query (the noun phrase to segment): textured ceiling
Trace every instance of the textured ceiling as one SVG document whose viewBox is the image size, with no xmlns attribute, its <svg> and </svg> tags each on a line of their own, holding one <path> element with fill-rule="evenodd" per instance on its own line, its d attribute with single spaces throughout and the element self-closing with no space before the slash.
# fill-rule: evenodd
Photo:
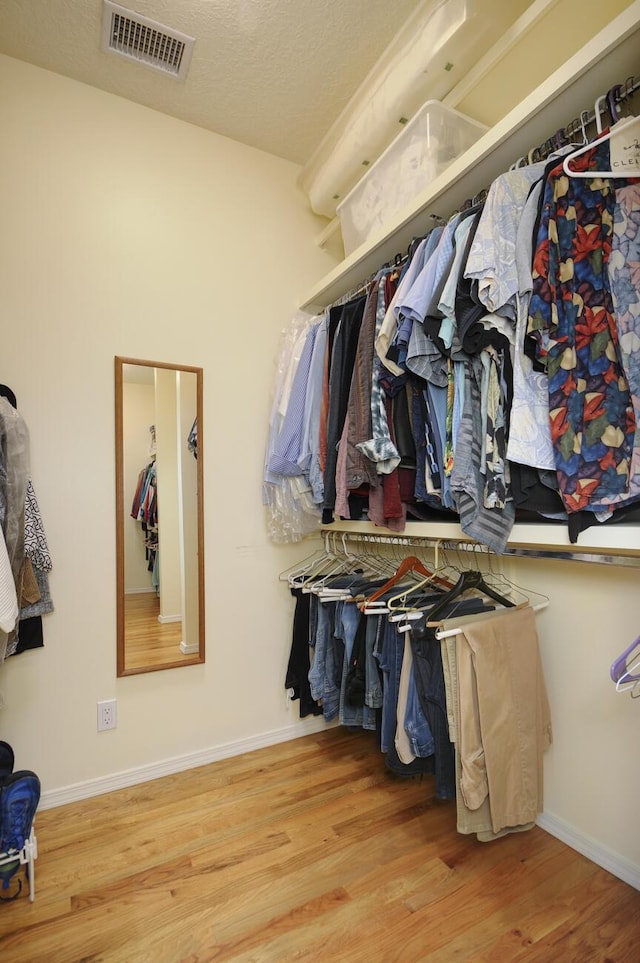
<svg viewBox="0 0 640 963">
<path fill-rule="evenodd" d="M 305 162 L 391 40 L 398 25 L 426 0 L 289 0 L 119 0 L 122 6 L 196 38 L 190 70 L 184 84 L 158 71 L 100 50 L 102 0 L 0 0 L 0 52 L 61 74 L 301 164 Z"/>
</svg>

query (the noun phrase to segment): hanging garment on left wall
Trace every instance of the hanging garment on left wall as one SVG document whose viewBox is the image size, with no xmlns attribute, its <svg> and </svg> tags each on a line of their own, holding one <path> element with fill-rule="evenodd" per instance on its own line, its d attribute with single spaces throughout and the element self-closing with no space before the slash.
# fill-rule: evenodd
<svg viewBox="0 0 640 963">
<path fill-rule="evenodd" d="M 10 571 L 18 611 L 15 618 L 3 623 L 0 632 L 0 661 L 28 649 L 44 645 L 41 616 L 53 610 L 48 579 L 52 564 L 42 520 L 29 470 L 29 432 L 24 420 L 13 403 L 15 396 L 5 393 L 0 398 L 0 522 L 9 569 L 4 568 L 3 601 L 14 598 L 7 583 Z"/>
</svg>

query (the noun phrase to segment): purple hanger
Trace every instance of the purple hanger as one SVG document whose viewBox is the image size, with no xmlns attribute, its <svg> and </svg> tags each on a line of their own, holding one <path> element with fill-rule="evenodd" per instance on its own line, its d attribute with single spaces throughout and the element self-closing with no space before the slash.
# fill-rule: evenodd
<svg viewBox="0 0 640 963">
<path fill-rule="evenodd" d="M 623 676 L 627 676 L 626 681 L 631 682 L 640 681 L 640 674 L 629 674 L 629 663 L 634 660 L 640 660 L 640 636 L 611 664 L 610 673 L 612 679 L 616 684 Z"/>
<path fill-rule="evenodd" d="M 621 116 L 618 110 L 617 101 L 618 96 L 622 89 L 622 85 L 617 85 L 608 90 L 606 97 L 610 115 L 613 123 L 617 123 L 620 119 Z"/>
</svg>

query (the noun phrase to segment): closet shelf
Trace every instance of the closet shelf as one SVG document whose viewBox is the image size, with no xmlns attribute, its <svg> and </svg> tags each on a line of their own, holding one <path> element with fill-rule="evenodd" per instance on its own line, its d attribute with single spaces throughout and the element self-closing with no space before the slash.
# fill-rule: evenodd
<svg viewBox="0 0 640 963">
<path fill-rule="evenodd" d="M 489 186 L 493 179 L 532 148 L 539 145 L 593 104 L 598 96 L 638 71 L 638 56 L 640 49 L 640 0 L 634 2 L 484 135 L 379 232 L 353 252 L 313 288 L 301 302 L 300 307 L 307 310 L 320 310 L 339 299 L 400 252 L 406 250 L 412 238 L 428 231 L 431 217 L 446 217 L 461 206 L 465 200 Z"/>
</svg>

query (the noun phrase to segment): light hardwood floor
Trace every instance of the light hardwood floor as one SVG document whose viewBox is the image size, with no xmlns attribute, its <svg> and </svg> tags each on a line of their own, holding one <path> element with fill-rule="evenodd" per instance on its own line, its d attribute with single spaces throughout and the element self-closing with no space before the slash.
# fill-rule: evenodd
<svg viewBox="0 0 640 963">
<path fill-rule="evenodd" d="M 0 963 L 63 963 L 97 961 L 125 963 L 203 963 L 207 961 L 324 961 L 357 963 L 479 961 L 540 963 L 636 963 L 640 958 L 640 894 L 538 828 L 486 844 L 455 832 L 455 804 L 435 801 L 432 776 L 406 782 L 386 772 L 373 735 L 336 729 L 39 814 L 36 823 L 39 848 L 35 902 L 30 905 L 26 891 L 14 902 L 0 905 Z"/>
<path fill-rule="evenodd" d="M 152 666 L 179 661 L 192 661 L 192 656 L 183 654 L 180 650 L 180 644 L 182 637 L 182 622 L 159 623 L 158 618 L 160 603 L 158 597 L 154 592 L 125 596 L 126 669 L 133 669 L 142 666 Z"/>
</svg>

